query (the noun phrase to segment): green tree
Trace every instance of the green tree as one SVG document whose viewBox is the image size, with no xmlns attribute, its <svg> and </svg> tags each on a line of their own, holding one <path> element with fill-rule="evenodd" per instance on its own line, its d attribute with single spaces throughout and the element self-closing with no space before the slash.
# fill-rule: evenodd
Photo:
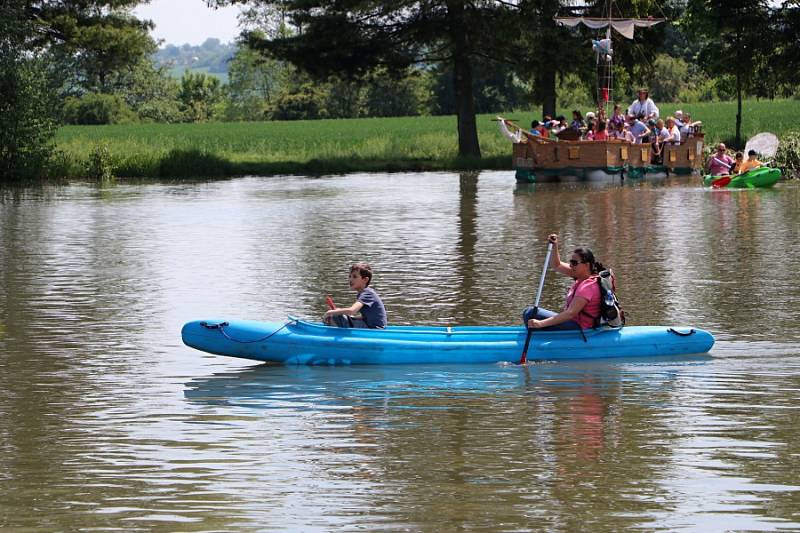
<svg viewBox="0 0 800 533">
<path fill-rule="evenodd" d="M 365 88 L 364 103 L 363 102 L 364 115 L 372 117 L 405 116 L 414 116 L 427 112 L 431 95 L 431 81 L 427 71 L 419 70 L 410 71 L 405 77 L 397 79 L 387 76 L 376 77 L 369 82 Z"/>
<path fill-rule="evenodd" d="M 156 67 L 150 57 L 142 59 L 124 72 L 120 74 L 115 94 L 123 98 L 127 105 L 137 113 L 139 119 L 146 122 L 159 122 L 174 123 L 183 121 L 184 117 L 180 107 L 179 93 L 180 85 L 169 73 L 166 67 Z"/>
<path fill-rule="evenodd" d="M 27 179 L 42 175 L 47 161 L 52 152 L 55 129 L 53 94 L 47 67 L 38 55 L 29 50 L 30 41 L 38 28 L 29 15 L 26 2 L 18 0 L 5 0 L 0 7 L 0 96 L 0 175 L 0 180 Z"/>
<path fill-rule="evenodd" d="M 571 32 L 555 23 L 554 16 L 568 14 L 563 11 L 565 2 L 553 0 L 522 0 L 519 4 L 519 13 L 506 24 L 505 32 L 516 43 L 508 60 L 516 65 L 521 76 L 526 79 L 530 79 L 534 100 L 542 104 L 542 115 L 555 116 L 557 107 L 557 93 L 558 77 L 564 78 L 568 74 L 574 73 L 587 80 L 589 75 L 584 75 L 580 70 L 589 71 L 586 67 L 589 55 L 584 53 L 581 59 L 581 39 L 578 32 Z"/>
<path fill-rule="evenodd" d="M 187 70 L 182 77 L 179 97 L 185 118 L 191 122 L 201 122 L 210 120 L 215 116 L 217 105 L 221 102 L 224 96 L 224 90 L 219 78 L 202 73 L 194 73 Z"/>
<path fill-rule="evenodd" d="M 139 119 L 128 104 L 118 95 L 95 93 L 85 93 L 79 97 L 68 97 L 64 104 L 62 113 L 64 122 L 68 124 L 94 125 L 107 124 L 121 124 L 135 122 Z"/>
<path fill-rule="evenodd" d="M 800 94 L 800 0 L 790 0 L 783 3 L 774 14 L 773 23 L 774 32 L 772 34 L 775 40 L 774 55 L 768 63 L 775 72 L 777 80 L 785 88 L 782 95 L 787 96 L 793 93 L 796 95 Z"/>
<path fill-rule="evenodd" d="M 52 61 L 58 63 L 68 89 L 75 93 L 85 92 L 109 93 L 114 92 L 117 74 L 130 68 L 144 58 L 156 51 L 157 45 L 147 32 L 154 26 L 151 22 L 139 20 L 130 14 L 130 9 L 139 4 L 141 0 L 86 0 L 67 2 L 58 0 L 34 1 L 28 0 L 26 9 L 31 19 L 36 21 L 38 27 L 30 42 L 33 49 L 48 50 Z"/>
<path fill-rule="evenodd" d="M 267 108 L 271 105 L 281 92 L 285 91 L 295 74 L 293 66 L 266 56 L 243 44 L 238 49 L 230 62 L 228 74 L 229 78 L 228 87 L 229 105 L 228 114 L 228 119 L 246 119 L 263 118 Z"/>
<path fill-rule="evenodd" d="M 327 118 L 327 112 L 325 108 L 325 103 L 326 95 L 317 84 L 307 83 L 279 96 L 270 107 L 267 113 L 267 118 L 274 120 L 311 120 L 323 118 Z"/>
<path fill-rule="evenodd" d="M 530 96 L 526 88 L 519 83 L 514 71 L 510 69 L 508 64 L 480 59 L 473 61 L 473 91 L 475 103 L 475 112 L 480 113 L 490 113 L 502 110 L 511 110 L 528 106 Z M 452 77 L 452 71 L 448 65 L 439 65 L 430 71 L 433 78 L 432 114 L 453 114 L 455 110 L 455 96 L 453 92 Z"/>
<path fill-rule="evenodd" d="M 771 33 L 771 11 L 767 0 L 688 0 L 687 15 L 690 27 L 694 28 L 703 39 L 701 47 L 700 61 L 713 77 L 731 76 L 734 80 L 734 86 L 737 102 L 737 108 L 735 132 L 735 145 L 741 148 L 742 101 L 744 92 L 751 87 L 757 78 L 757 67 L 764 62 L 769 62 L 774 55 L 774 42 L 768 37 Z"/>
<path fill-rule="evenodd" d="M 491 57 L 497 46 L 505 46 L 505 42 L 497 38 L 497 18 L 510 7 L 508 2 L 485 0 L 465 2 L 459 0 L 427 0 L 411 2 L 391 3 L 372 0 L 333 2 L 322 0 L 211 0 L 216 4 L 243 3 L 270 8 L 277 11 L 284 21 L 288 20 L 298 31 L 288 36 L 277 36 L 265 39 L 250 33 L 248 41 L 253 48 L 264 51 L 303 67 L 313 76 L 323 79 L 332 74 L 346 74 L 357 79 L 377 69 L 384 69 L 393 76 L 400 77 L 411 66 L 416 64 L 449 63 L 452 68 L 458 135 L 458 153 L 463 156 L 480 156 L 475 115 L 475 107 L 472 78 L 472 61 L 477 57 Z"/>
</svg>

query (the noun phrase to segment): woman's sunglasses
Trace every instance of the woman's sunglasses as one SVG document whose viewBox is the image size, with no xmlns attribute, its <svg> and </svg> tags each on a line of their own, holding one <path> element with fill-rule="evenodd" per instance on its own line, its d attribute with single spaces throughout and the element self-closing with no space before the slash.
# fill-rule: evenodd
<svg viewBox="0 0 800 533">
<path fill-rule="evenodd" d="M 569 263 L 572 267 L 576 267 L 577 265 L 582 263 L 582 261 L 578 261 L 570 258 Z"/>
</svg>

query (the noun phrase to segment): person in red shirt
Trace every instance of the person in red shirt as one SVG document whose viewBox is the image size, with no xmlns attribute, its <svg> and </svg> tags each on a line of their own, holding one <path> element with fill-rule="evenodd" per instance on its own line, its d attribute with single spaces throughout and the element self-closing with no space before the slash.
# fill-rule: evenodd
<svg viewBox="0 0 800 533">
<path fill-rule="evenodd" d="M 598 141 L 604 141 L 608 140 L 607 124 L 605 120 L 600 120 L 597 124 L 597 129 L 594 133 L 593 140 Z"/>
<path fill-rule="evenodd" d="M 564 275 L 573 278 L 574 282 L 568 291 L 564 308 L 561 312 L 557 313 L 543 309 L 539 309 L 536 316 L 527 320 L 528 327 L 534 329 L 586 329 L 594 327 L 595 319 L 600 316 L 601 308 L 600 299 L 601 297 L 596 275 L 604 269 L 603 265 L 595 260 L 593 253 L 589 248 L 578 248 L 574 249 L 568 262 L 561 262 L 557 234 L 552 234 L 547 237 L 554 247 L 549 267 Z"/>
</svg>

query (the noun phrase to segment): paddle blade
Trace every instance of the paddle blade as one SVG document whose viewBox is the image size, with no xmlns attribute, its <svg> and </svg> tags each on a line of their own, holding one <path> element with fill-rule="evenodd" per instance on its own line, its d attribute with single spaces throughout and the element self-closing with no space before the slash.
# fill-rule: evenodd
<svg viewBox="0 0 800 533">
<path fill-rule="evenodd" d="M 731 176 L 723 176 L 716 179 L 711 182 L 711 186 L 716 189 L 721 188 L 727 186 L 731 182 L 732 178 Z"/>
<path fill-rule="evenodd" d="M 527 353 L 532 334 L 533 329 L 527 328 L 527 334 L 520 360 L 519 364 L 522 365 L 526 364 L 527 358 Z"/>
<path fill-rule="evenodd" d="M 777 152 L 779 141 L 778 137 L 772 133 L 764 132 L 765 133 L 760 133 L 749 139 L 745 146 L 744 153 L 748 153 L 750 150 L 754 150 L 763 158 L 773 158 Z"/>
</svg>

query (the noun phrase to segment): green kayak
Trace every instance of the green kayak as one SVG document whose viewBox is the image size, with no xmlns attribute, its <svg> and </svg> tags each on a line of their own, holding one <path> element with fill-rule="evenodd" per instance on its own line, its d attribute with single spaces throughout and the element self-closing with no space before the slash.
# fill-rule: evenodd
<svg viewBox="0 0 800 533">
<path fill-rule="evenodd" d="M 733 176 L 717 176 L 707 175 L 704 179 L 704 185 L 719 188 L 723 187 L 728 188 L 768 188 L 773 186 L 781 177 L 781 170 L 776 168 L 768 167 L 760 167 L 741 175 Z"/>
</svg>

